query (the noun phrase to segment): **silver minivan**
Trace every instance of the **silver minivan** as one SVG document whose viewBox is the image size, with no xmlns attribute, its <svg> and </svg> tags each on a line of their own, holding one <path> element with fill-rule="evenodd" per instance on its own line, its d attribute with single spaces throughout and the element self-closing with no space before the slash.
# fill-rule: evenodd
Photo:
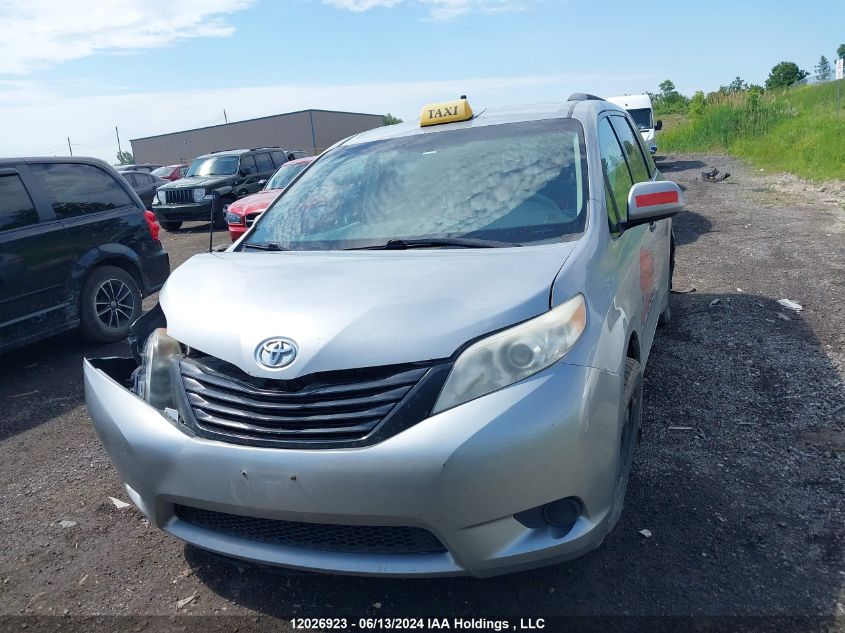
<svg viewBox="0 0 845 633">
<path fill-rule="evenodd" d="M 472 110 L 466 99 L 426 106 L 419 121 L 367 131 L 335 145 L 309 166 L 229 251 L 197 255 L 174 271 L 160 295 L 160 304 L 135 322 L 130 339 L 134 357 L 85 360 L 86 401 L 97 431 L 133 502 L 157 527 L 201 548 L 243 560 L 310 571 L 387 576 L 496 575 L 570 559 L 598 547 L 620 516 L 640 426 L 642 378 L 658 322 L 668 320 L 674 244 L 670 217 L 683 208 L 679 187 L 661 177 L 626 111 L 596 97 L 577 93 L 561 104 Z"/>
</svg>

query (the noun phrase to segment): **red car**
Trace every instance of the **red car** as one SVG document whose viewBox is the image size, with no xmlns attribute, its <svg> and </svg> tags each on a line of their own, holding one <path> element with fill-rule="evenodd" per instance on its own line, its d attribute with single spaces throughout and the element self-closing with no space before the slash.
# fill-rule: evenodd
<svg viewBox="0 0 845 633">
<path fill-rule="evenodd" d="M 174 181 L 181 179 L 187 171 L 188 165 L 184 164 L 178 164 L 174 165 L 170 165 L 161 167 L 153 171 L 152 175 L 157 176 L 165 180 Z"/>
<path fill-rule="evenodd" d="M 312 156 L 288 161 L 281 166 L 270 179 L 262 190 L 256 193 L 242 198 L 233 203 L 228 207 L 226 217 L 231 238 L 233 243 L 250 228 L 257 217 L 275 200 L 279 193 L 283 189 L 317 157 Z"/>
</svg>

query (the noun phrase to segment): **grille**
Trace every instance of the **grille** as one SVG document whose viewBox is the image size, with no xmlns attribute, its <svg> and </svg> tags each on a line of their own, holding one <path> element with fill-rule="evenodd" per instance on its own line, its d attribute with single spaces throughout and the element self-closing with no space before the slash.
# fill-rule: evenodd
<svg viewBox="0 0 845 633">
<path fill-rule="evenodd" d="M 262 214 L 259 212 L 257 213 L 250 213 L 245 216 L 245 225 L 248 227 L 252 226 L 253 222 Z"/>
<path fill-rule="evenodd" d="M 165 191 L 167 204 L 184 204 L 193 203 L 192 190 L 183 188 L 181 189 L 166 189 Z"/>
<path fill-rule="evenodd" d="M 279 442 L 299 444 L 361 440 L 368 436 L 429 371 L 427 366 L 397 366 L 377 369 L 336 372 L 307 380 L 289 380 L 257 379 L 249 376 L 233 365 L 209 357 L 202 363 L 186 359 L 179 363 L 186 398 L 192 412 L 198 433 L 227 441 L 242 443 L 270 443 Z"/>
<path fill-rule="evenodd" d="M 349 553 L 392 554 L 424 554 L 445 552 L 445 548 L 432 533 L 422 528 L 402 526 L 339 525 L 284 521 L 235 515 L 176 504 L 175 513 L 181 520 L 201 528 L 251 541 L 305 549 Z"/>
</svg>

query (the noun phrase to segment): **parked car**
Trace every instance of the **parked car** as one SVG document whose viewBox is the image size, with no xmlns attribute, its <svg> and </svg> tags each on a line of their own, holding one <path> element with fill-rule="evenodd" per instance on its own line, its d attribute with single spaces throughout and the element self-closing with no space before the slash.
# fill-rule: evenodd
<svg viewBox="0 0 845 633">
<path fill-rule="evenodd" d="M 168 254 L 154 237 L 145 217 L 142 202 L 126 181 L 104 162 L 91 158 L 0 158 L 0 353 L 77 326 L 86 337 L 94 341 L 109 342 L 126 338 L 130 325 L 141 313 L 141 299 L 160 289 L 169 273 Z"/>
<path fill-rule="evenodd" d="M 282 190 L 290 184 L 316 157 L 312 156 L 287 161 L 276 172 L 266 183 L 260 192 L 241 198 L 229 206 L 226 217 L 231 238 L 234 243 L 253 223 L 262 212 L 272 203 Z"/>
<path fill-rule="evenodd" d="M 85 360 L 86 400 L 95 426 L 135 505 L 158 527 L 200 548 L 260 563 L 321 572 L 383 576 L 496 575 L 572 559 L 599 546 L 620 518 L 641 427 L 643 378 L 658 323 L 668 321 L 674 244 L 671 217 L 682 209 L 683 193 L 659 173 L 629 114 L 597 96 L 575 94 L 565 103 L 473 110 L 466 99 L 426 106 L 419 121 L 359 133 L 325 152 L 262 214 L 246 236 L 226 252 L 196 255 L 176 270 L 160 294 L 160 304 L 132 326 L 133 358 Z"/>
<path fill-rule="evenodd" d="M 140 171 L 150 173 L 155 170 L 160 168 L 162 166 L 158 164 L 148 163 L 142 164 L 133 164 L 119 165 L 115 166 L 115 169 L 120 172 L 125 171 Z"/>
<path fill-rule="evenodd" d="M 175 165 L 171 165 L 160 167 L 152 172 L 153 175 L 168 181 L 175 181 L 184 177 L 187 172 L 189 166 L 185 164 L 177 164 Z"/>
<path fill-rule="evenodd" d="M 120 174 L 132 187 L 138 195 L 147 209 L 151 207 L 157 189 L 168 182 L 168 181 L 148 173 L 140 171 L 121 171 Z"/>
<path fill-rule="evenodd" d="M 167 231 L 179 230 L 183 221 L 196 220 L 212 220 L 215 228 L 226 228 L 226 213 L 228 208 L 237 198 L 260 190 L 276 169 L 286 162 L 305 154 L 301 150 L 287 151 L 280 148 L 256 148 L 219 151 L 198 157 L 191 164 L 184 178 L 167 184 L 160 188 L 152 209 L 158 218 L 162 228 Z"/>
</svg>

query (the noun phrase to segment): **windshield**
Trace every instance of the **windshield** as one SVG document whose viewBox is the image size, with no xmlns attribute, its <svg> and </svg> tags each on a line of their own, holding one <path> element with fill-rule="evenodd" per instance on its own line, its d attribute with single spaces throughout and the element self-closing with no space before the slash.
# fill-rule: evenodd
<svg viewBox="0 0 845 633">
<path fill-rule="evenodd" d="M 163 178 L 170 175 L 174 168 L 168 167 L 161 167 L 152 171 L 151 174 L 155 176 Z"/>
<path fill-rule="evenodd" d="M 653 127 L 652 120 L 652 110 L 648 108 L 644 108 L 640 109 L 629 109 L 628 112 L 629 113 L 640 130 L 650 129 Z"/>
<path fill-rule="evenodd" d="M 200 158 L 193 160 L 185 177 L 198 176 L 233 175 L 238 172 L 239 160 L 239 156 L 225 156 Z"/>
<path fill-rule="evenodd" d="M 265 186 L 265 190 L 276 189 L 281 189 L 285 187 L 300 173 L 307 167 L 308 163 L 286 163 L 279 168 Z"/>
<path fill-rule="evenodd" d="M 261 216 L 248 240 L 253 243 L 274 244 L 293 250 L 328 250 L 374 246 L 393 240 L 465 238 L 496 241 L 504 245 L 555 242 L 584 230 L 587 193 L 586 162 L 581 124 L 569 118 L 426 132 L 388 140 L 342 146 L 324 155 Z"/>
</svg>

